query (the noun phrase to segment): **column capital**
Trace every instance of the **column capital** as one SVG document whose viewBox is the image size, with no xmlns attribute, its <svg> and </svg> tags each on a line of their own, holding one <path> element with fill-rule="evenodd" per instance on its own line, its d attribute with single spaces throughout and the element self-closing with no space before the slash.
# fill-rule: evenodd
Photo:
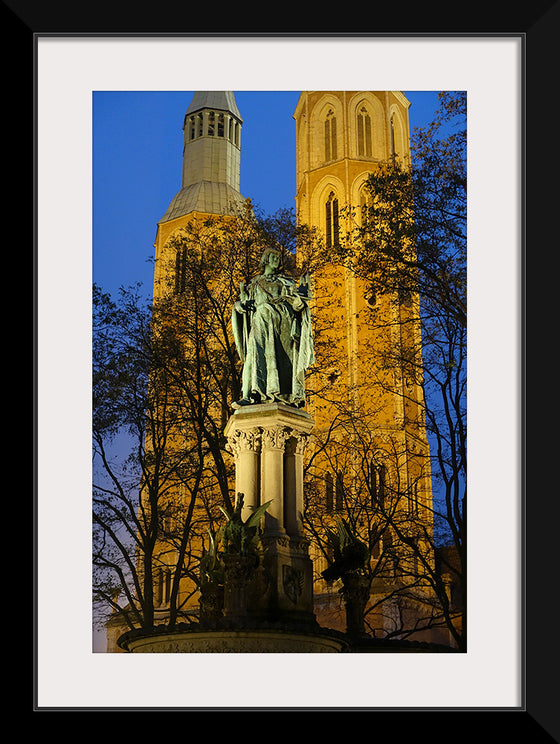
<svg viewBox="0 0 560 744">
<path fill-rule="evenodd" d="M 262 429 L 261 441 L 262 443 L 262 448 L 268 450 L 274 449 L 284 451 L 286 441 L 292 436 L 292 429 L 288 427 L 280 425 L 272 425 Z"/>
<path fill-rule="evenodd" d="M 227 448 L 235 457 L 243 451 L 258 453 L 261 447 L 261 430 L 259 426 L 251 429 L 234 429 L 227 437 Z"/>
<path fill-rule="evenodd" d="M 286 453 L 290 455 L 303 455 L 304 453 L 310 437 L 307 433 L 292 431 L 286 447 Z"/>
</svg>

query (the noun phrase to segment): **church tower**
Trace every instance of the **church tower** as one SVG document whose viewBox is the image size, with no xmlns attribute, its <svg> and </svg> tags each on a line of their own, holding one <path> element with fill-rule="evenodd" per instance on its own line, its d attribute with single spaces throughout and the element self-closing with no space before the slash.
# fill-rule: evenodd
<svg viewBox="0 0 560 744">
<path fill-rule="evenodd" d="M 170 237 L 192 220 L 203 220 L 209 216 L 229 218 L 239 214 L 244 207 L 245 201 L 240 192 L 240 163 L 242 119 L 232 91 L 204 91 L 194 93 L 192 100 L 185 113 L 183 125 L 183 156 L 181 188 L 172 200 L 158 224 L 155 245 L 156 268 L 154 280 L 154 299 L 158 299 L 165 291 L 164 273 L 180 274 L 180 266 L 174 265 L 175 258 L 167 256 Z"/>
<path fill-rule="evenodd" d="M 361 210 L 371 197 L 363 186 L 370 173 L 396 157 L 405 169 L 410 166 L 408 99 L 399 91 L 310 91 L 301 93 L 294 115 L 296 123 L 296 204 L 298 224 L 316 228 L 325 260 L 313 272 L 314 326 L 317 363 L 308 383 L 311 392 L 308 409 L 315 422 L 315 452 L 308 472 L 309 510 L 318 533 L 335 523 L 337 516 L 345 518 L 369 546 L 374 560 L 373 591 L 390 596 L 396 581 L 416 580 L 418 552 L 397 549 L 394 528 L 407 534 L 416 546 L 425 528 L 432 531 L 432 499 L 429 448 L 426 435 L 421 380 L 421 352 L 418 296 L 373 295 L 366 280 L 338 258 L 329 259 L 341 240 L 353 242 L 363 219 Z M 336 606 L 340 604 L 337 583 L 324 581 L 320 576 L 332 557 L 323 548 L 315 554 L 318 619 L 336 624 Z M 387 602 L 377 621 L 381 632 L 395 628 L 395 609 Z M 427 559 L 433 561 L 426 542 Z"/>
<path fill-rule="evenodd" d="M 397 155 L 405 165 L 410 163 L 408 113 L 409 102 L 401 92 L 379 92 L 333 92 L 302 92 L 295 111 L 297 146 L 296 162 L 297 210 L 300 222 L 321 227 L 327 241 L 334 239 L 332 231 L 336 221 L 336 207 L 334 203 L 358 206 L 362 197 L 362 186 L 375 165 Z"/>
<path fill-rule="evenodd" d="M 195 92 L 184 116 L 181 186 L 158 223 L 156 233 L 153 299 L 155 336 L 164 337 L 168 328 L 173 328 L 180 338 L 185 359 L 194 358 L 193 326 L 205 326 L 207 346 L 211 346 L 212 316 L 200 302 L 197 313 L 193 308 L 192 269 L 193 256 L 204 246 L 203 252 L 218 254 L 236 217 L 246 212 L 246 202 L 240 192 L 240 161 L 242 120 L 233 91 L 204 91 Z M 197 525 L 202 522 L 209 504 L 219 490 L 215 478 L 205 478 L 204 498 L 192 499 L 198 471 L 208 459 L 207 453 L 196 462 L 190 451 L 197 441 L 192 422 L 198 413 L 189 408 L 185 393 L 189 384 L 197 386 L 193 379 L 161 383 L 162 396 L 155 395 L 154 410 L 146 427 L 145 448 L 155 462 L 164 454 L 158 506 L 161 522 L 150 558 L 155 622 L 164 622 L 168 616 L 174 581 L 179 574 L 176 567 L 181 556 L 180 534 L 189 513 L 189 504 L 194 507 L 190 520 Z M 197 569 L 198 552 L 207 542 L 206 526 L 190 530 L 194 547 L 190 563 L 183 557 L 176 605 L 182 609 L 198 607 L 191 576 Z M 224 388 L 210 398 L 207 385 L 200 395 L 200 407 L 219 421 L 229 399 L 229 381 L 224 381 Z M 139 512 L 148 514 L 151 510 L 149 481 L 155 477 L 150 471 L 141 487 Z M 115 621 L 108 628 L 108 650 L 117 650 L 116 638 L 127 628 Z M 158 389 L 157 374 L 151 371 L 152 389 Z M 142 563 L 145 559 L 140 552 L 138 573 L 144 575 Z M 197 287 L 198 299 L 205 289 Z"/>
</svg>

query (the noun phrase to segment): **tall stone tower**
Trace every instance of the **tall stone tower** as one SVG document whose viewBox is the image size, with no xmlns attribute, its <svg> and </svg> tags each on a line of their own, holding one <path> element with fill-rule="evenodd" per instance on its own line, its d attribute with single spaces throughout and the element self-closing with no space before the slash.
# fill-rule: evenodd
<svg viewBox="0 0 560 744">
<path fill-rule="evenodd" d="M 167 257 L 169 238 L 191 220 L 202 219 L 208 216 L 235 216 L 243 208 L 244 200 L 240 192 L 240 160 L 242 119 L 235 100 L 234 93 L 229 91 L 194 92 L 193 98 L 185 113 L 183 128 L 184 135 L 182 177 L 181 188 L 158 223 L 155 245 L 156 268 L 154 279 L 154 299 L 158 299 L 165 290 L 164 272 L 169 275 L 171 260 L 171 272 L 180 277 L 180 257 Z"/>
<path fill-rule="evenodd" d="M 352 241 L 362 218 L 360 210 L 369 197 L 363 186 L 370 173 L 395 157 L 406 167 L 410 166 L 408 99 L 399 91 L 302 91 L 294 115 L 296 123 L 296 200 L 298 224 L 317 228 L 327 260 L 314 274 L 313 292 L 317 364 L 308 384 L 313 389 L 308 408 L 315 421 L 315 453 L 308 471 L 310 513 L 318 530 L 333 523 L 337 515 L 346 517 L 369 542 L 373 557 L 380 562 L 371 589 L 380 596 L 392 594 L 397 580 L 414 582 L 419 553 L 394 548 L 395 527 L 404 530 L 416 544 L 432 530 L 432 499 L 429 451 L 425 427 L 419 359 L 421 354 L 418 296 L 372 295 L 367 282 L 338 260 L 328 261 L 339 240 Z M 340 602 L 338 584 L 321 580 L 321 573 L 329 563 L 328 550 L 315 553 L 316 579 L 316 608 L 318 619 L 335 625 Z M 376 620 L 381 631 L 396 627 L 395 613 L 402 611 L 387 602 Z M 425 544 L 427 560 L 434 560 Z"/>
<path fill-rule="evenodd" d="M 234 220 L 245 208 L 245 201 L 240 192 L 240 161 L 242 120 L 233 92 L 225 91 L 195 92 L 183 119 L 183 149 L 181 186 L 158 223 L 154 246 L 155 256 L 153 299 L 155 308 L 167 308 L 166 321 L 158 314 L 158 323 L 167 322 L 179 326 L 192 314 L 189 309 L 190 296 L 185 286 L 189 252 L 197 250 L 197 241 L 206 230 L 204 239 L 212 246 L 212 236 L 220 236 L 220 225 Z M 165 514 L 154 552 L 152 569 L 155 621 L 164 622 L 167 617 L 178 555 L 175 533 L 188 510 L 189 476 L 187 472 L 183 483 L 169 478 L 162 489 L 166 495 L 160 499 L 159 508 Z M 176 424 L 167 424 L 164 432 L 170 443 L 165 448 L 166 457 L 172 461 L 185 449 L 185 443 L 193 439 L 192 428 L 178 415 Z M 117 620 L 108 626 L 108 651 L 118 650 L 116 640 L 126 628 Z M 180 597 L 188 597 L 193 594 L 194 581 L 181 578 Z M 149 489 L 142 485 L 140 498 L 144 511 L 149 511 Z M 162 419 L 170 420 L 171 406 L 166 401 L 160 414 Z M 187 357 L 192 351 L 192 338 L 184 339 L 184 350 Z M 145 446 L 146 450 L 154 449 L 153 438 L 147 432 Z M 219 409 L 226 406 L 219 401 L 213 405 Z M 216 490 L 214 481 L 208 488 Z M 189 604 L 197 606 L 196 598 Z M 196 510 L 203 508 L 197 503 Z"/>
</svg>

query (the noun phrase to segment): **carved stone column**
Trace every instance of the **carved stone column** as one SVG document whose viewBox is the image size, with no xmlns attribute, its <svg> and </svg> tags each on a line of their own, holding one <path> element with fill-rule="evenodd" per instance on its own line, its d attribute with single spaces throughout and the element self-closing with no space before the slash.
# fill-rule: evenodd
<svg viewBox="0 0 560 744">
<path fill-rule="evenodd" d="M 265 532 L 270 535 L 280 535 L 285 533 L 284 514 L 284 454 L 286 442 L 290 436 L 291 431 L 289 427 L 275 425 L 263 429 L 261 441 L 262 445 L 261 456 L 262 502 L 272 500 L 271 504 L 265 515 Z"/>
<path fill-rule="evenodd" d="M 261 445 L 261 430 L 257 427 L 246 429 L 233 429 L 227 438 L 228 442 L 228 449 L 234 456 L 235 461 L 236 493 L 244 494 L 244 504 L 242 514 L 243 521 L 247 519 L 255 508 L 259 505 L 260 477 L 260 461 L 259 456 Z"/>
<path fill-rule="evenodd" d="M 262 564 L 265 580 L 258 604 L 261 615 L 271 619 L 300 620 L 306 623 L 315 622 L 313 611 L 313 586 L 312 563 L 308 553 L 308 545 L 303 532 L 303 459 L 306 442 L 313 427 L 312 419 L 305 411 L 280 403 L 267 403 L 239 407 L 230 418 L 225 429 L 230 451 L 234 454 L 236 470 L 236 491 L 243 493 L 249 514 L 251 507 L 271 502 L 264 515 L 264 526 L 261 540 L 263 549 Z M 256 468 L 260 477 L 255 477 Z"/>
<path fill-rule="evenodd" d="M 286 445 L 285 456 L 285 510 L 284 521 L 286 530 L 290 536 L 303 536 L 303 506 L 304 502 L 303 491 L 303 459 L 309 435 L 305 433 L 298 433 L 294 437 L 293 432 Z"/>
</svg>

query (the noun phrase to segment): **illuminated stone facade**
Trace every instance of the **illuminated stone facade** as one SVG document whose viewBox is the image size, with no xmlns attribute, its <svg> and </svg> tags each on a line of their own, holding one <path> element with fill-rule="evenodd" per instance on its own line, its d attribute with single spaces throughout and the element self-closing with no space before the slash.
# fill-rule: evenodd
<svg viewBox="0 0 560 744">
<path fill-rule="evenodd" d="M 394 157 L 406 168 L 410 165 L 408 101 L 402 93 L 391 91 L 302 91 L 295 111 L 297 152 L 296 199 L 298 224 L 317 227 L 327 259 L 313 275 L 316 366 L 307 381 L 311 389 L 308 410 L 315 422 L 313 466 L 308 470 L 309 513 L 318 531 L 332 523 L 337 515 L 348 518 L 372 549 L 373 558 L 391 552 L 393 565 L 397 559 L 400 566 L 379 567 L 371 587 L 377 601 L 395 590 L 395 581 L 414 583 L 418 555 L 390 544 L 395 535 L 382 514 L 391 511 L 391 519 L 418 542 L 425 528 L 431 534 L 432 500 L 429 448 L 426 435 L 421 380 L 417 374 L 422 364 L 418 296 L 397 297 L 390 294 L 373 297 L 367 283 L 336 257 L 331 263 L 328 254 L 336 255 L 339 241 L 353 241 L 369 197 L 363 186 L 369 174 Z M 315 551 L 317 617 L 332 627 L 345 628 L 339 582 L 327 583 L 319 577 L 331 558 L 320 544 Z M 380 634 L 397 628 L 403 618 L 396 619 L 397 601 L 380 604 L 376 625 Z M 430 540 L 424 544 L 424 556 L 433 565 Z M 416 363 L 407 366 L 405 359 L 412 354 Z"/>
</svg>

